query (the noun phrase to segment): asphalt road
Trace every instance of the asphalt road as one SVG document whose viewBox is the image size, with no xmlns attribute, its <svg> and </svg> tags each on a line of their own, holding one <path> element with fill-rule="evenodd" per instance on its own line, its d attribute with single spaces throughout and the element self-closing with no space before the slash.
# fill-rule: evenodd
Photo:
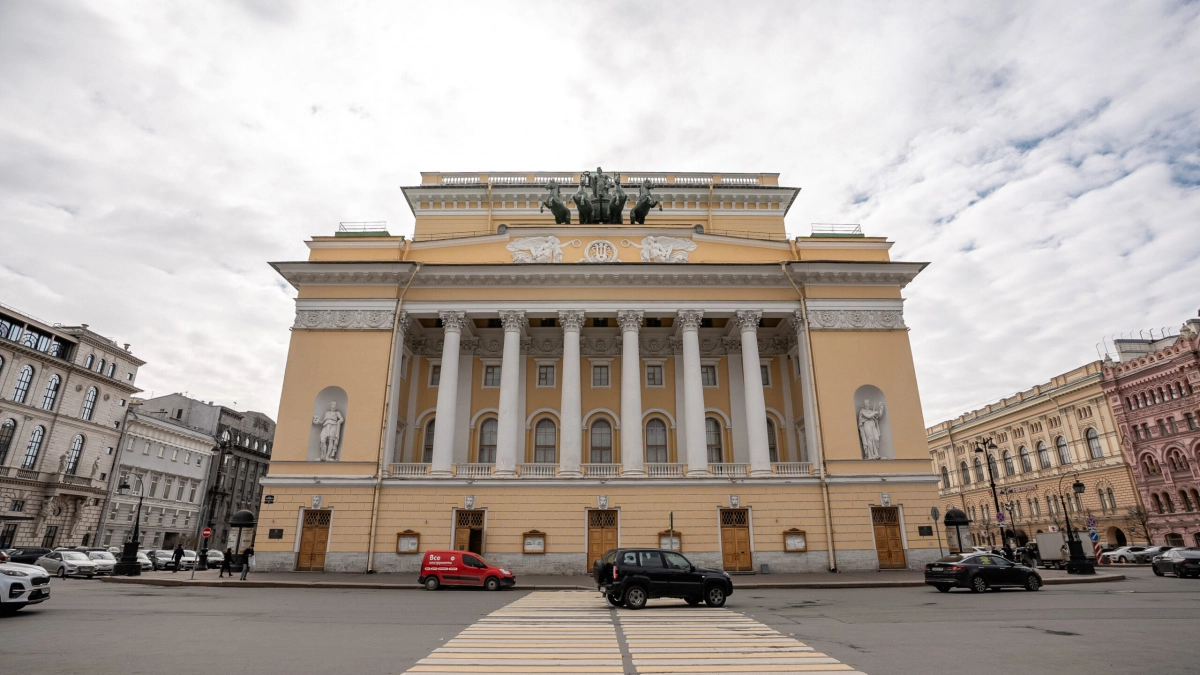
<svg viewBox="0 0 1200 675">
<path fill-rule="evenodd" d="M 0 660 L 6 672 L 206 674 L 231 668 L 265 673 L 402 672 L 485 615 L 525 595 L 521 592 L 296 589 L 168 588 L 107 584 L 92 580 L 55 580 L 52 600 L 0 620 Z M 748 590 L 733 595 L 727 605 L 870 675 L 952 673 L 981 669 L 1007 673 L 1195 673 L 1200 659 L 1194 642 L 1200 620 L 1200 580 L 1153 577 L 1147 568 L 1127 570 L 1128 581 L 1090 585 L 1048 587 L 1036 593 L 1017 591 L 939 594 L 933 588 Z"/>
</svg>

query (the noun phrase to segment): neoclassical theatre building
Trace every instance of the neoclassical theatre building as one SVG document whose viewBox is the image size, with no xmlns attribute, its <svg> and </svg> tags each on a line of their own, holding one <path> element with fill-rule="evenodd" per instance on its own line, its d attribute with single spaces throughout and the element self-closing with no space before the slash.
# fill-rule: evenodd
<svg viewBox="0 0 1200 675">
<path fill-rule="evenodd" d="M 452 548 L 475 551 L 520 573 L 583 573 L 608 547 L 674 546 L 699 564 L 746 572 L 916 568 L 940 554 L 929 515 L 938 498 L 938 477 L 931 471 L 901 292 L 925 264 L 889 260 L 889 241 L 842 229 L 788 240 L 783 219 L 800 190 L 779 185 L 778 175 L 597 172 L 423 174 L 421 184 L 402 189 L 416 219 L 413 238 L 391 236 L 380 228 L 343 226 L 334 236 L 313 236 L 308 261 L 273 263 L 298 294 L 274 447 L 255 543 L 260 570 L 417 571 L 423 550 Z"/>
</svg>

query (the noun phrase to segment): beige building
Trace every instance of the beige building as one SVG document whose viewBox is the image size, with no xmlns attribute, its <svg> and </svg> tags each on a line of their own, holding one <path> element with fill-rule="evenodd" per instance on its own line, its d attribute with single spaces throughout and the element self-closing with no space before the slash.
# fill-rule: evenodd
<svg viewBox="0 0 1200 675">
<path fill-rule="evenodd" d="M 779 185 L 776 174 L 597 173 L 423 173 L 421 184 L 402 189 L 417 221 L 412 239 L 365 227 L 308 240 L 309 260 L 273 264 L 298 293 L 274 447 L 255 544 L 260 570 L 417 571 L 422 550 L 471 549 L 520 573 L 582 572 L 608 547 L 674 545 L 698 563 L 740 571 L 915 568 L 939 554 L 928 515 L 938 496 L 922 439 L 922 418 L 901 292 L 925 264 L 889 260 L 890 242 L 849 230 L 788 239 L 783 218 L 800 190 Z"/>
<path fill-rule="evenodd" d="M 1074 528 L 1087 532 L 1087 519 L 1093 519 L 1102 544 L 1123 545 L 1130 542 L 1128 511 L 1141 503 L 1117 433 L 1114 416 L 1103 389 L 1103 368 L 1099 360 L 1056 377 L 1050 381 L 927 429 L 929 455 L 940 480 L 942 513 L 953 507 L 963 509 L 972 521 L 972 533 L 977 544 L 1000 545 L 997 513 L 988 474 L 994 474 L 1001 512 L 1021 545 L 1052 526 L 1064 528 L 1068 515 Z M 1086 486 L 1083 495 L 1074 495 L 1070 486 L 1077 478 Z M 985 453 L 975 452 L 987 438 L 998 447 Z"/>
</svg>

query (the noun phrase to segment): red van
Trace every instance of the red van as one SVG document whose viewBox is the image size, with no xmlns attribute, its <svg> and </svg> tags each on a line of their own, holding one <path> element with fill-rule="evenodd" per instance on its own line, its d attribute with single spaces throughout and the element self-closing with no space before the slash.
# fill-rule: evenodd
<svg viewBox="0 0 1200 675">
<path fill-rule="evenodd" d="M 428 590 L 436 590 L 444 585 L 480 586 L 493 591 L 505 587 L 512 587 L 515 583 L 515 576 L 508 570 L 491 565 L 479 555 L 470 552 L 449 550 L 433 550 L 425 553 L 418 582 Z"/>
</svg>

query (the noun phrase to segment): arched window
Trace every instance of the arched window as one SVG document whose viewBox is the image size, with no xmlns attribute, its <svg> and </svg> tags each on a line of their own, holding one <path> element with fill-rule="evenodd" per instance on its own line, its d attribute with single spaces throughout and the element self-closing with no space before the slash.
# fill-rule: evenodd
<svg viewBox="0 0 1200 675">
<path fill-rule="evenodd" d="M 15 420 L 9 418 L 0 427 L 0 466 L 4 465 L 15 433 L 16 425 Z"/>
<path fill-rule="evenodd" d="M 57 397 L 58 392 L 61 382 L 61 378 L 56 374 L 51 377 L 47 384 L 42 405 L 42 409 L 48 411 L 53 410 Z"/>
<path fill-rule="evenodd" d="M 1176 381 L 1175 385 L 1177 397 L 1181 397 L 1185 396 L 1184 390 L 1181 383 L 1177 382 Z"/>
<path fill-rule="evenodd" d="M 1107 495 L 1110 508 L 1115 511 L 1117 507 L 1113 491 L 1111 487 L 1105 489 Z"/>
<path fill-rule="evenodd" d="M 101 358 L 96 369 L 97 372 L 103 373 L 105 369 L 106 363 L 105 359 Z"/>
<path fill-rule="evenodd" d="M 1148 404 L 1146 395 L 1143 391 L 1140 395 L 1140 401 L 1141 405 L 1138 407 L 1146 407 Z"/>
<path fill-rule="evenodd" d="M 1192 499 L 1193 503 L 1195 504 L 1197 509 L 1200 509 L 1200 493 L 1194 487 L 1190 492 Z"/>
<path fill-rule="evenodd" d="M 646 463 L 666 463 L 668 460 L 666 424 L 661 420 L 656 418 L 648 421 L 646 428 Z"/>
<path fill-rule="evenodd" d="M 769 458 L 772 463 L 779 462 L 779 456 L 776 431 L 776 427 L 773 421 L 768 417 L 766 423 Z"/>
<path fill-rule="evenodd" d="M 84 439 L 82 435 L 77 435 L 73 440 L 68 457 L 68 461 L 65 469 L 65 473 L 71 475 L 76 474 L 78 467 L 80 458 L 84 445 Z"/>
<path fill-rule="evenodd" d="M 25 456 L 21 468 L 24 469 L 33 469 L 36 464 L 42 443 L 45 430 L 42 426 L 37 426 L 32 431 Z"/>
<path fill-rule="evenodd" d="M 115 361 L 108 366 L 106 374 L 109 378 L 114 377 L 116 364 Z"/>
<path fill-rule="evenodd" d="M 946 466 L 941 467 L 942 480 L 942 484 L 943 488 L 950 488 L 951 486 L 949 472 Z"/>
<path fill-rule="evenodd" d="M 81 419 L 89 422 L 92 418 L 95 404 L 98 393 L 98 390 L 94 387 L 90 387 L 87 392 L 81 413 Z"/>
<path fill-rule="evenodd" d="M 1027 447 L 1021 446 L 1019 450 L 1019 455 L 1023 474 L 1024 473 L 1032 472 L 1033 469 L 1029 451 Z"/>
<path fill-rule="evenodd" d="M 1071 458 L 1067 443 L 1064 437 L 1061 436 L 1057 437 L 1055 442 L 1060 465 L 1067 465 L 1071 464 Z"/>
<path fill-rule="evenodd" d="M 1169 513 L 1175 513 L 1175 507 L 1172 499 L 1169 494 L 1163 493 L 1162 497 L 1164 505 Z"/>
<path fill-rule="evenodd" d="M 1179 499 L 1181 506 L 1185 511 L 1189 512 L 1193 511 L 1193 506 L 1189 497 L 1185 490 L 1179 490 L 1178 493 Z"/>
<path fill-rule="evenodd" d="M 1098 434 L 1094 428 L 1088 428 L 1085 434 L 1090 455 L 1092 459 L 1099 459 L 1103 457 L 1103 453 L 1101 445 L 1099 441 Z"/>
<path fill-rule="evenodd" d="M 982 482 L 985 480 L 983 472 L 983 465 L 981 460 L 977 457 L 974 460 L 974 477 L 976 482 Z"/>
<path fill-rule="evenodd" d="M 556 463 L 556 427 L 553 421 L 547 418 L 539 421 L 535 428 L 535 443 L 534 462 L 539 463 Z"/>
<path fill-rule="evenodd" d="M 1161 500 L 1157 494 L 1152 494 L 1152 500 L 1156 514 L 1163 514 L 1164 512 L 1163 506 Z"/>
<path fill-rule="evenodd" d="M 1012 476 L 1016 474 L 1013 458 L 1011 451 L 1006 449 L 1003 453 L 1003 459 L 1005 467 L 1005 472 L 1007 476 Z"/>
<path fill-rule="evenodd" d="M 1047 446 L 1044 442 L 1040 441 L 1037 444 L 1037 448 L 1040 467 L 1042 469 L 1048 469 L 1052 467 L 1050 454 Z"/>
<path fill-rule="evenodd" d="M 708 463 L 723 463 L 723 447 L 720 423 L 714 418 L 708 417 L 705 421 Z"/>
<path fill-rule="evenodd" d="M 427 463 L 432 463 L 436 426 L 435 427 L 436 419 L 431 419 L 426 423 L 423 438 L 422 458 L 420 462 Z"/>
<path fill-rule="evenodd" d="M 612 426 L 607 420 L 599 419 L 591 425 L 590 442 L 590 463 L 612 463 Z"/>
<path fill-rule="evenodd" d="M 13 403 L 24 403 L 34 374 L 32 367 L 27 365 L 20 371 L 12 398 Z"/>
<path fill-rule="evenodd" d="M 94 363 L 94 354 L 89 354 L 86 358 L 84 363 L 84 367 L 90 370 Z"/>
<path fill-rule="evenodd" d="M 970 470 L 969 470 L 967 462 L 965 460 L 960 462 L 960 474 L 962 485 L 969 485 L 971 482 Z"/>
<path fill-rule="evenodd" d="M 496 459 L 496 449 L 498 433 L 498 421 L 494 418 L 487 418 L 482 424 L 480 428 L 478 455 L 477 461 L 486 464 L 494 463 Z"/>
</svg>

